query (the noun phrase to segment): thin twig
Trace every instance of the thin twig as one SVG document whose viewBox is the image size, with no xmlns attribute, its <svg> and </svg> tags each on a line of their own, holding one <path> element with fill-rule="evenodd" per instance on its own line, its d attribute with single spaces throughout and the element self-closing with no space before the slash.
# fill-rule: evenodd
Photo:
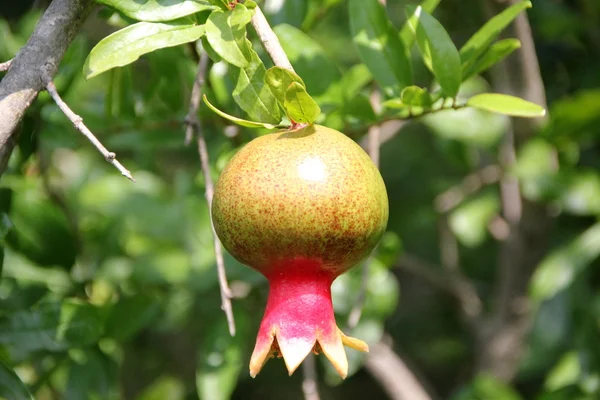
<svg viewBox="0 0 600 400">
<path fill-rule="evenodd" d="M 121 174 L 129 179 L 133 182 L 136 182 L 129 170 L 126 169 L 116 158 L 115 153 L 109 152 L 87 127 L 83 122 L 83 119 L 72 111 L 59 95 L 55 85 L 48 77 L 46 80 L 46 89 L 52 98 L 67 118 L 73 123 L 74 127 L 84 135 L 96 148 L 104 157 L 104 159 L 118 169 Z"/>
<path fill-rule="evenodd" d="M 285 68 L 293 72 L 295 72 L 286 54 L 282 48 L 278 38 L 273 31 L 261 10 L 258 6 L 256 6 L 254 15 L 251 20 L 251 22 L 261 41 L 265 49 L 273 61 L 274 64 L 279 67 Z"/>
<path fill-rule="evenodd" d="M 208 206 L 210 214 L 212 207 L 212 200 L 214 192 L 214 186 L 210 172 L 210 168 L 209 157 L 206 143 L 200 121 L 197 116 L 200 105 L 201 93 L 208 67 L 208 62 L 209 58 L 206 52 L 201 53 L 198 68 L 191 95 L 189 111 L 185 120 L 186 130 L 186 143 L 190 143 L 196 135 L 201 167 L 205 182 L 205 196 Z M 224 262 L 222 245 L 212 225 L 212 218 L 211 220 L 212 233 L 221 297 L 221 307 L 225 314 L 227 319 L 230 335 L 235 336 L 236 330 L 231 301 L 232 294 L 228 284 Z"/>
<path fill-rule="evenodd" d="M 11 65 L 13 60 L 12 59 L 5 62 L 0 63 L 0 72 L 8 71 Z"/>
<path fill-rule="evenodd" d="M 452 271 L 459 271 L 460 258 L 458 242 L 450 227 L 447 215 L 441 215 L 438 220 L 439 245 L 440 251 L 440 262 L 442 267 Z"/>
<path fill-rule="evenodd" d="M 465 177 L 460 184 L 456 185 L 437 196 L 434 203 L 436 210 L 440 213 L 447 213 L 457 206 L 469 196 L 477 192 L 487 185 L 492 185 L 498 183 L 501 179 L 503 175 L 503 171 L 501 167 L 497 165 L 489 165 Z"/>
<path fill-rule="evenodd" d="M 318 389 L 318 385 L 316 365 L 315 357 L 313 354 L 309 354 L 304 361 L 302 365 L 303 375 L 302 389 L 304 396 L 304 400 L 320 400 L 320 397 Z"/>
<path fill-rule="evenodd" d="M 488 230 L 495 239 L 499 241 L 504 241 L 509 237 L 510 233 L 510 226 L 506 220 L 500 215 L 495 215 L 491 220 L 488 225 Z"/>
<path fill-rule="evenodd" d="M 64 54 L 95 5 L 93 0 L 53 0 L 48 7 L 38 22 L 26 45 L 20 49 L 11 63 L 10 68 L 0 82 L 0 176 L 5 171 L 10 157 L 18 141 L 18 136 L 21 131 L 18 127 L 26 112 L 48 81 L 41 78 L 54 76 Z"/>
<path fill-rule="evenodd" d="M 206 76 L 209 58 L 205 51 L 203 52 L 198 63 L 198 68 L 195 81 L 193 85 L 188 112 L 185 121 L 186 130 L 185 135 L 185 144 L 188 145 L 192 142 L 196 133 L 198 136 L 203 135 L 201 129 L 200 122 L 198 118 L 198 112 L 202 95 L 202 89 L 205 83 Z"/>
<path fill-rule="evenodd" d="M 373 254 L 364 264 L 361 277 L 361 283 L 357 297 L 353 307 L 350 312 L 348 317 L 347 324 L 350 330 L 354 329 L 359 323 L 364 308 L 368 286 L 368 282 L 370 274 L 370 268 L 373 258 Z M 376 167 L 379 169 L 381 133 L 381 129 L 380 125 L 374 125 L 369 128 L 367 136 L 367 149 L 368 153 Z M 381 102 L 379 91 L 375 90 L 371 93 L 370 102 L 373 108 L 377 113 L 379 110 Z"/>
</svg>

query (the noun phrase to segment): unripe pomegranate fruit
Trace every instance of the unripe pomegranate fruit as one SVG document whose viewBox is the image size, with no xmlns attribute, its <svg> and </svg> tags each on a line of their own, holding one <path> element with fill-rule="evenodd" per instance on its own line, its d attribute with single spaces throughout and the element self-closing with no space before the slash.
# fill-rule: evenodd
<svg viewBox="0 0 600 400">
<path fill-rule="evenodd" d="M 223 171 L 216 185 L 212 208 L 214 227 L 224 246 L 236 259 L 262 273 L 269 280 L 270 292 L 250 363 L 250 374 L 256 377 L 269 357 L 282 356 L 291 375 L 311 351 L 324 353 L 342 377 L 346 378 L 348 366 L 343 345 L 368 352 L 365 342 L 344 335 L 335 323 L 330 286 L 335 278 L 366 258 L 378 242 L 386 227 L 388 216 L 388 200 L 384 184 L 379 172 L 369 157 L 356 143 L 340 132 L 319 125 L 310 125 L 298 129 L 269 134 L 251 141 L 234 156 Z"/>
</svg>

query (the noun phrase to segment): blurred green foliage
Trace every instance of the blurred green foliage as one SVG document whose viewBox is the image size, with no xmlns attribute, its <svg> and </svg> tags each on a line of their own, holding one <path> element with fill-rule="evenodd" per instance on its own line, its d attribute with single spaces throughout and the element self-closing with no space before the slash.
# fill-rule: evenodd
<svg viewBox="0 0 600 400">
<path fill-rule="evenodd" d="M 300 373 L 288 379 L 280 362 L 270 362 L 254 381 L 249 378 L 246 367 L 266 297 L 266 283 L 263 277 L 226 255 L 228 277 L 235 294 L 234 305 L 238 334 L 231 339 L 221 309 L 210 222 L 196 148 L 183 146 L 183 123 L 197 66 L 197 52 L 193 43 L 147 52 L 135 63 L 84 80 L 84 65 L 92 47 L 108 35 L 135 22 L 136 14 L 120 14 L 104 6 L 87 24 L 62 61 L 55 83 L 65 100 L 138 180 L 133 185 L 105 163 L 43 92 L 29 110 L 21 128 L 20 141 L 0 182 L 0 235 L 3 263 L 0 285 L 0 398 L 85 399 L 231 399 L 301 398 Z M 509 385 L 486 375 L 473 376 L 474 342 L 461 323 L 457 306 L 445 295 L 398 268 L 398 258 L 406 251 L 436 265 L 440 257 L 438 196 L 484 166 L 498 163 L 499 149 L 509 125 L 508 117 L 473 108 L 436 112 L 407 124 L 381 147 L 381 169 L 390 197 L 390 227 L 370 264 L 366 300 L 361 320 L 352 334 L 374 344 L 387 333 L 441 397 L 462 400 L 540 400 L 595 399 L 600 397 L 600 306 L 598 262 L 600 251 L 600 60 L 600 4 L 592 0 L 573 1 L 536 1 L 528 11 L 549 103 L 549 122 L 535 138 L 524 144 L 511 171 L 528 200 L 545 203 L 552 216 L 551 248 L 531 279 L 530 292 L 535 318 L 518 377 Z M 491 77 L 484 67 L 507 56 L 518 47 L 514 41 L 499 41 L 485 52 L 499 33 L 468 40 L 486 21 L 484 2 L 449 0 L 424 2 L 424 9 L 433 15 L 404 26 L 418 1 L 388 0 L 386 17 L 373 1 L 366 2 L 370 12 L 360 16 L 362 1 L 309 0 L 261 3 L 296 71 L 322 111 L 316 120 L 360 140 L 373 121 L 428 109 L 443 94 L 463 102 L 475 95 L 491 91 Z M 496 182 L 466 196 L 447 216 L 449 227 L 458 242 L 462 270 L 472 280 L 483 299 L 489 299 L 496 277 L 498 240 L 490 226 L 501 214 L 501 199 Z M 234 101 L 240 69 L 219 60 L 219 56 L 245 69 L 256 55 L 270 68 L 270 61 L 254 36 L 223 51 L 208 29 L 202 44 L 213 59 L 204 91 L 215 107 L 237 116 L 271 122 Z M 262 131 L 236 127 L 203 106 L 200 111 L 214 179 L 237 149 Z M 342 384 L 327 363 L 319 364 L 322 399 L 385 398 L 378 384 L 362 368 L 365 356 L 349 349 L 350 378 Z M 0 19 L 0 61 L 12 58 L 25 43 L 41 14 L 37 9 L 16 12 L 8 2 L 0 10 L 9 19 Z M 356 268 L 333 283 L 333 297 L 339 324 L 344 326 L 360 292 L 362 269 Z M 208 18 L 208 11 L 227 8 L 225 2 L 185 2 L 198 13 L 191 22 L 179 20 L 182 44 L 203 34 L 196 24 Z M 383 92 L 386 111 L 374 110 L 368 99 L 377 84 Z M 395 49 L 389 56 L 373 49 L 373 40 L 385 37 Z M 148 9 L 155 22 L 184 17 L 177 8 L 158 14 Z M 450 65 L 463 79 L 438 68 L 445 56 L 455 61 Z M 371 28 L 368 15 L 382 22 L 366 34 L 361 27 Z M 148 51 L 157 42 L 145 39 Z M 446 38 L 437 21 L 451 34 Z"/>
</svg>

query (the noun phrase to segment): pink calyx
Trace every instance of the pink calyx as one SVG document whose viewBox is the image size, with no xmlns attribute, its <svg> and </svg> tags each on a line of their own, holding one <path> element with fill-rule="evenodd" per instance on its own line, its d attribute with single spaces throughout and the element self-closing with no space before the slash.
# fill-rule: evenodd
<svg viewBox="0 0 600 400">
<path fill-rule="evenodd" d="M 312 350 L 316 354 L 323 352 L 343 379 L 347 376 L 348 364 L 343 345 L 362 351 L 368 351 L 367 344 L 357 339 L 346 337 L 336 325 L 331 297 L 331 285 L 336 276 L 330 272 L 322 269 L 318 261 L 301 258 L 278 263 L 268 270 L 263 272 L 269 281 L 270 290 L 266 308 L 259 330 L 255 347 L 250 362 L 250 373 L 253 378 L 258 374 L 268 359 L 276 356 L 283 357 L 290 376 Z"/>
</svg>

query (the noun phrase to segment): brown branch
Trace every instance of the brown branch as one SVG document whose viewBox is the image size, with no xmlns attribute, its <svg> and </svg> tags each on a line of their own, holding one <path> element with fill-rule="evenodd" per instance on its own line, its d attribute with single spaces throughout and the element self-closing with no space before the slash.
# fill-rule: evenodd
<svg viewBox="0 0 600 400">
<path fill-rule="evenodd" d="M 509 236 L 510 232 L 510 227 L 507 221 L 499 215 L 495 215 L 491 220 L 488 225 L 488 230 L 492 236 L 498 241 L 502 241 L 506 240 Z"/>
<path fill-rule="evenodd" d="M 254 10 L 255 12 L 251 20 L 252 25 L 257 33 L 262 44 L 276 66 L 284 68 L 294 72 L 293 66 L 292 66 L 277 37 L 273 31 L 261 10 L 257 5 Z"/>
<path fill-rule="evenodd" d="M 61 59 L 83 23 L 91 11 L 94 4 L 93 0 L 54 0 L 50 5 L 38 23 L 33 33 L 26 44 L 12 61 L 10 68 L 0 83 L 0 175 L 4 172 L 9 158 L 17 142 L 19 129 L 19 124 L 28 108 L 35 99 L 37 95 L 45 86 L 44 76 L 53 77 L 56 72 Z"/>
<path fill-rule="evenodd" d="M 380 384 L 387 393 L 391 400 L 431 400 L 432 398 L 427 392 L 417 378 L 399 355 L 395 353 L 391 346 L 383 341 L 369 347 L 370 351 L 365 364 L 366 368 L 370 373 Z"/>
<path fill-rule="evenodd" d="M 550 220 L 544 205 L 532 203 L 523 198 L 516 179 L 506 176 L 501 180 L 501 196 L 504 219 L 508 225 L 508 235 L 502 243 L 499 255 L 498 274 L 495 287 L 492 313 L 482 326 L 478 336 L 479 348 L 477 353 L 476 368 L 477 372 L 487 372 L 504 381 L 511 381 L 517 372 L 531 325 L 531 313 L 528 306 L 528 286 L 533 272 L 546 252 L 550 226 Z M 544 84 L 542 80 L 530 26 L 526 13 L 522 13 L 516 19 L 509 35 L 521 40 L 521 48 L 512 56 L 492 71 L 493 82 L 496 91 L 508 93 L 547 107 Z M 508 130 L 500 152 L 501 164 L 504 169 L 511 168 L 516 161 L 516 153 L 523 143 L 535 135 L 541 126 L 547 121 L 547 117 L 536 119 L 512 119 L 512 128 Z M 495 15 L 505 7 L 493 0 L 486 2 L 488 14 Z M 506 6 L 514 4 L 517 0 L 510 0 Z"/>
<path fill-rule="evenodd" d="M 477 323 L 477 318 L 481 315 L 483 308 L 482 302 L 472 282 L 457 271 L 452 271 L 439 266 L 434 265 L 413 255 L 404 253 L 400 258 L 398 264 L 399 268 L 427 282 L 439 290 L 443 291 L 455 298 L 459 302 L 463 316 L 468 323 L 474 327 Z"/>
<path fill-rule="evenodd" d="M 198 113 L 202 91 L 208 67 L 208 62 L 209 58 L 206 52 L 201 53 L 196 76 L 192 90 L 188 114 L 185 120 L 186 132 L 185 141 L 190 144 L 195 135 L 196 138 L 201 167 L 205 182 L 205 196 L 208 206 L 210 215 L 212 208 L 212 200 L 214 192 L 214 186 L 210 172 L 210 167 L 208 151 L 201 124 L 198 118 Z M 231 301 L 232 293 L 227 281 L 226 271 L 224 262 L 222 245 L 214 229 L 211 217 L 211 225 L 213 237 L 213 242 L 216 261 L 221 298 L 221 307 L 225 314 L 227 319 L 230 335 L 235 336 L 236 330 Z"/>
<path fill-rule="evenodd" d="M 436 211 L 440 213 L 447 213 L 456 207 L 468 197 L 476 193 L 485 186 L 495 184 L 499 182 L 503 175 L 502 167 L 496 165 L 489 165 L 469 175 L 463 179 L 461 183 L 447 190 L 436 197 L 434 203 Z"/>
<path fill-rule="evenodd" d="M 209 58 L 206 52 L 203 52 L 198 63 L 198 68 L 195 80 L 192 89 L 188 111 L 185 121 L 186 130 L 185 133 L 185 144 L 188 145 L 193 141 L 195 135 L 201 136 L 202 134 L 200 123 L 198 116 L 202 94 L 202 90 L 205 82 Z"/>
<path fill-rule="evenodd" d="M 12 59 L 5 62 L 0 63 L 0 72 L 3 72 L 8 71 L 11 65 L 13 60 Z"/>
<path fill-rule="evenodd" d="M 126 169 L 116 158 L 115 153 L 108 151 L 106 148 L 87 127 L 83 122 L 83 120 L 79 115 L 75 114 L 59 95 L 55 85 L 48 77 L 44 77 L 47 81 L 46 89 L 52 98 L 66 117 L 73 123 L 74 127 L 86 137 L 103 156 L 105 160 L 116 168 L 121 174 L 129 179 L 133 182 L 136 182 L 129 170 Z"/>
<path fill-rule="evenodd" d="M 302 389 L 304 396 L 304 400 L 320 400 L 320 397 L 318 389 L 318 385 L 316 363 L 316 359 L 313 354 L 309 354 L 303 362 L 302 364 L 303 376 Z"/>
<path fill-rule="evenodd" d="M 448 217 L 442 214 L 439 218 L 438 227 L 440 255 L 440 262 L 442 267 L 448 270 L 455 271 L 459 271 L 460 261 L 460 256 L 458 242 L 449 225 Z"/>
<path fill-rule="evenodd" d="M 451 211 L 466 199 L 480 190 L 486 185 L 490 185 L 498 182 L 502 176 L 502 169 L 494 165 L 490 165 L 464 178 L 461 183 L 449 189 L 437 196 L 434 202 L 434 206 L 437 212 L 441 214 L 439 220 L 439 235 L 440 257 L 441 265 L 448 270 L 459 271 L 460 257 L 458 243 L 456 238 L 449 226 L 447 213 Z"/>
</svg>

